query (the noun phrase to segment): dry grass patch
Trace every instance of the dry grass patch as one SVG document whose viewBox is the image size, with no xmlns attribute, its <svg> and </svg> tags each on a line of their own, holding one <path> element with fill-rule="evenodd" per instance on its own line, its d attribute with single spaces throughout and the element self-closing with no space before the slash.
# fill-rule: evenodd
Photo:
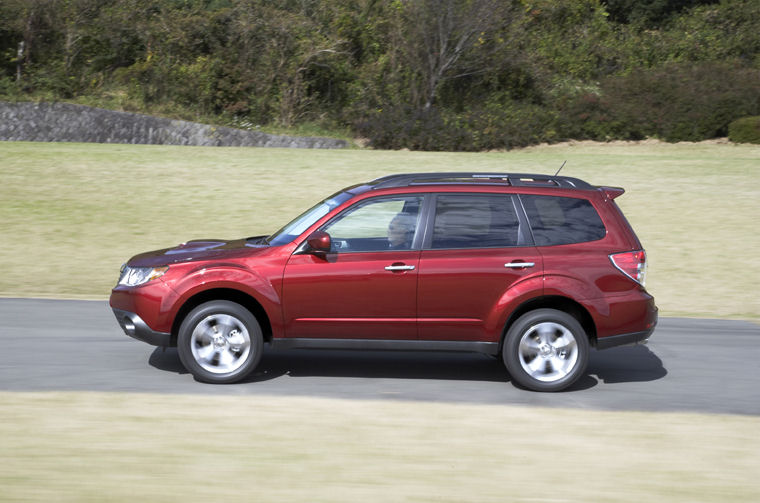
<svg viewBox="0 0 760 503">
<path fill-rule="evenodd" d="M 121 263 L 134 253 L 178 244 L 186 239 L 209 237 L 234 238 L 272 232 L 319 199 L 345 186 L 387 174 L 400 172 L 469 170 L 553 173 L 567 159 L 563 174 L 581 177 L 592 183 L 624 186 L 628 192 L 618 200 L 650 255 L 649 287 L 665 315 L 692 315 L 760 319 L 760 297 L 754 294 L 760 268 L 760 233 L 755 229 L 760 213 L 760 146 L 721 144 L 590 144 L 585 142 L 496 153 L 436 153 L 353 150 L 327 151 L 274 149 L 0 142 L 0 263 L 4 265 L 0 281 L 0 295 L 106 298 Z"/>
<path fill-rule="evenodd" d="M 0 439 L 2 501 L 200 501 L 287 501 L 340 502 L 373 501 L 415 502 L 508 501 L 582 502 L 591 501 L 758 501 L 760 494 L 757 471 L 760 466 L 760 418 L 722 415 L 655 414 L 547 409 L 510 406 L 464 405 L 252 396 L 234 397 L 74 393 L 0 393 Z"/>
</svg>

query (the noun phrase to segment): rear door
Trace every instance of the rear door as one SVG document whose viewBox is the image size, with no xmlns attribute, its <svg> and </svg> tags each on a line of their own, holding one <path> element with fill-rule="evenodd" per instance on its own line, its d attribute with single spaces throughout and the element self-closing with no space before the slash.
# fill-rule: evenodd
<svg viewBox="0 0 760 503">
<path fill-rule="evenodd" d="M 541 255 L 532 244 L 525 217 L 517 210 L 516 201 L 511 194 L 436 194 L 432 203 L 433 214 L 428 217 L 428 230 L 420 260 L 418 283 L 418 322 L 420 339 L 430 340 L 498 342 L 501 335 L 505 303 L 509 298 L 508 291 L 520 283 L 530 279 L 535 279 L 532 288 L 539 288 L 543 267 Z"/>
</svg>

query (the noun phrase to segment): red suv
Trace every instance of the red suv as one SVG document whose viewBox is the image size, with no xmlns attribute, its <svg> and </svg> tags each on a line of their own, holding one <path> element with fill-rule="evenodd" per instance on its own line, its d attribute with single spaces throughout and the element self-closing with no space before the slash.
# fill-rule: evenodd
<svg viewBox="0 0 760 503">
<path fill-rule="evenodd" d="M 128 335 L 157 346 L 177 346 L 181 362 L 200 382 L 229 383 L 244 379 L 259 363 L 265 343 L 275 348 L 323 348 L 468 351 L 501 356 L 514 381 L 531 390 L 554 391 L 568 387 L 585 372 L 591 345 L 599 349 L 647 341 L 657 322 L 657 308 L 644 287 L 646 256 L 641 244 L 614 201 L 624 189 L 593 186 L 581 180 L 562 176 L 480 173 L 425 173 L 388 176 L 344 189 L 322 201 L 273 234 L 230 241 L 198 240 L 135 256 L 124 265 L 109 302 L 120 325 Z"/>
</svg>

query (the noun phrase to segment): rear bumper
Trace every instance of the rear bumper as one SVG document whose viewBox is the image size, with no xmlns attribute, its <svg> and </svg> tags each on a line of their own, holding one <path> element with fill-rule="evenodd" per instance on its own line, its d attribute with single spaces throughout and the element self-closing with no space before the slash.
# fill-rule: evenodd
<svg viewBox="0 0 760 503">
<path fill-rule="evenodd" d="M 164 347 L 171 346 L 171 334 L 152 330 L 137 314 L 127 311 L 113 308 L 114 314 L 119 324 L 124 331 L 126 335 L 155 346 L 160 346 Z"/>
<path fill-rule="evenodd" d="M 651 325 L 647 330 L 636 332 L 609 336 L 597 339 L 596 344 L 596 349 L 601 350 L 621 346 L 641 344 L 645 344 L 654 331 L 658 320 L 657 309 L 655 306 L 651 323 Z"/>
</svg>

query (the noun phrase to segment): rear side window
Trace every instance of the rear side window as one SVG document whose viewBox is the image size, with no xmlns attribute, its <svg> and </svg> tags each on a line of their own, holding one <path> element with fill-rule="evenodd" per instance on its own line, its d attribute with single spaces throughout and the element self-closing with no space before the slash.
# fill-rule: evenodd
<svg viewBox="0 0 760 503">
<path fill-rule="evenodd" d="M 452 248 L 483 248 L 516 246 L 518 244 L 519 224 L 512 198 L 505 195 L 455 195 L 438 195 L 436 199 L 434 224 L 431 248 L 435 249 Z"/>
<path fill-rule="evenodd" d="M 551 196 L 527 195 L 520 195 L 530 223 L 536 246 L 559 245 L 586 242 L 602 239 L 606 234 L 606 229 L 594 207 L 588 200 L 575 198 Z"/>
</svg>

